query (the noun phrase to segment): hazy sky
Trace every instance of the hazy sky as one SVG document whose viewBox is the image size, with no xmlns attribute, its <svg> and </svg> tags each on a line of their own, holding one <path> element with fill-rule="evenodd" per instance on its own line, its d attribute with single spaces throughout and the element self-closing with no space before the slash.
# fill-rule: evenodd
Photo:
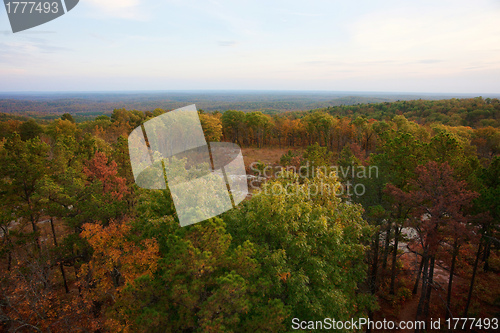
<svg viewBox="0 0 500 333">
<path fill-rule="evenodd" d="M 457 93 L 500 93 L 500 0 L 451 1 L 433 0 L 342 1 L 242 0 L 80 0 L 79 5 L 65 15 L 51 22 L 24 32 L 12 34 L 4 7 L 0 9 L 0 91 L 55 91 L 223 89 L 371 91 Z"/>
</svg>

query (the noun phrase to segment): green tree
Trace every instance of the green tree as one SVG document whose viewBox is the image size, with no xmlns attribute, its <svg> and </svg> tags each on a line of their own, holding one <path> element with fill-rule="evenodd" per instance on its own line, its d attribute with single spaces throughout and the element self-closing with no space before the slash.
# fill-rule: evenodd
<svg viewBox="0 0 500 333">
<path fill-rule="evenodd" d="M 15 134 L 8 139 L 1 152 L 0 165 L 0 186 L 4 196 L 9 200 L 10 204 L 15 210 L 13 219 L 19 218 L 23 221 L 31 224 L 33 235 L 37 248 L 40 249 L 38 226 L 39 219 L 42 214 L 42 206 L 40 194 L 40 190 L 43 179 L 48 172 L 46 161 L 48 155 L 49 147 L 38 138 L 22 141 L 19 135 Z"/>
<path fill-rule="evenodd" d="M 248 128 L 252 133 L 253 139 L 259 148 L 263 146 L 266 135 L 269 131 L 273 125 L 270 117 L 266 115 L 259 111 L 256 111 L 245 114 L 245 123 Z"/>
<path fill-rule="evenodd" d="M 44 132 L 42 127 L 35 121 L 35 120 L 31 119 L 27 121 L 22 123 L 19 128 L 19 133 L 21 137 L 22 140 L 25 141 L 39 137 L 43 132 Z"/>
<path fill-rule="evenodd" d="M 75 123 L 75 121 L 72 115 L 68 113 L 64 113 L 61 117 L 61 120 L 68 120 L 73 123 Z"/>
<path fill-rule="evenodd" d="M 487 168 L 482 168 L 477 172 L 480 183 L 480 190 L 479 188 L 480 197 L 475 200 L 475 211 L 478 213 L 488 213 L 490 218 L 482 219 L 482 230 L 485 246 L 483 259 L 484 263 L 484 270 L 489 272 L 490 268 L 489 258 L 490 259 L 491 250 L 494 246 L 500 232 L 500 157 L 495 157 Z"/>
<path fill-rule="evenodd" d="M 231 237 L 226 231 L 223 222 L 217 218 L 183 228 L 170 216 L 137 222 L 137 230 L 146 238 L 155 237 L 162 257 L 158 262 L 156 274 L 145 275 L 124 286 L 116 302 L 108 312 L 114 328 L 136 332 L 180 332 L 184 331 L 197 332 L 278 332 L 283 331 L 283 321 L 288 313 L 280 300 L 274 299 L 269 300 L 265 295 L 270 287 L 260 279 L 261 272 L 259 263 L 254 258 L 254 247 L 249 241 L 239 246 L 232 246 Z"/>
<path fill-rule="evenodd" d="M 347 320 L 352 317 L 363 316 L 373 305 L 370 297 L 360 291 L 359 285 L 365 281 L 367 267 L 364 261 L 366 246 L 362 245 L 371 237 L 371 229 L 361 217 L 362 209 L 359 205 L 341 201 L 336 195 L 341 186 L 335 177 L 331 177 L 318 173 L 315 178 L 299 181 L 297 174 L 285 172 L 281 178 L 265 184 L 260 192 L 246 202 L 238 209 L 228 212 L 224 217 L 230 232 L 238 245 L 248 240 L 256 245 L 256 257 L 262 264 L 262 275 L 272 287 L 268 297 L 278 299 L 291 308 L 290 318 L 318 318 L 333 317 L 339 320 Z"/>
<path fill-rule="evenodd" d="M 226 140 L 229 140 L 234 143 L 242 144 L 240 137 L 242 135 L 245 118 L 245 113 L 241 111 L 231 110 L 227 110 L 229 111 L 224 112 L 221 119 Z"/>
<path fill-rule="evenodd" d="M 321 147 L 317 142 L 315 144 L 308 146 L 303 154 L 303 159 L 302 164 L 308 163 L 309 167 L 312 167 L 316 168 L 321 167 L 325 167 L 329 168 L 331 166 L 333 155 L 330 151 L 328 151 L 327 147 Z"/>
<path fill-rule="evenodd" d="M 397 128 L 388 130 L 382 133 L 381 138 L 380 153 L 371 157 L 371 163 L 379 167 L 381 180 L 385 184 L 389 183 L 399 188 L 407 190 L 410 182 L 410 181 L 416 178 L 415 170 L 417 166 L 425 162 L 427 144 L 421 137 L 425 137 L 425 133 L 421 133 L 417 125 L 413 122 L 409 122 L 403 117 L 395 118 L 394 122 Z M 391 198 L 385 197 L 383 201 L 386 209 L 389 214 L 389 218 L 386 227 L 386 239 L 384 251 L 383 268 L 385 268 L 389 251 L 391 231 L 394 236 L 394 244 L 392 250 L 392 258 L 390 291 L 391 295 L 395 293 L 395 283 L 397 275 L 397 257 L 398 247 L 402 229 L 410 211 L 410 207 L 401 201 L 394 203 Z"/>
<path fill-rule="evenodd" d="M 309 136 L 309 140 L 310 144 L 316 141 L 321 145 L 327 146 L 330 140 L 329 140 L 332 127 L 334 121 L 332 116 L 326 113 L 322 112 L 315 112 L 311 114 L 306 116 L 301 120 L 305 125 L 307 132 Z"/>
</svg>

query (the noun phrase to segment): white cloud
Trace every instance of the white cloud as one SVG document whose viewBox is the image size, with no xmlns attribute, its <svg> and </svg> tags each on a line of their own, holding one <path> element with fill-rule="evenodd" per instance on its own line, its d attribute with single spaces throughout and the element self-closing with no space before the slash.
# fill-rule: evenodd
<svg viewBox="0 0 500 333">
<path fill-rule="evenodd" d="M 96 6 L 104 10 L 112 11 L 117 10 L 129 8 L 138 6 L 141 2 L 138 0 L 104 0 L 106 1 L 100 0 L 85 0 L 87 1 L 95 6 Z"/>
<path fill-rule="evenodd" d="M 85 2 L 89 4 L 93 7 L 98 10 L 97 16 L 109 16 L 121 18 L 128 19 L 142 20 L 146 18 L 145 10 L 145 4 L 140 0 L 85 0 Z"/>
<path fill-rule="evenodd" d="M 429 11 L 421 7 L 409 7 L 369 14 L 360 19 L 352 27 L 354 45 L 359 49 L 364 50 L 364 54 L 372 59 L 394 57 L 403 62 L 419 62 L 423 59 L 439 59 L 446 62 L 448 66 L 463 65 L 472 62 L 478 62 L 493 61 L 499 55 L 492 51 L 500 42 L 500 25 L 497 24 L 499 11 L 495 10 L 485 11 L 482 7 L 466 6 L 454 7 L 442 6 Z"/>
</svg>

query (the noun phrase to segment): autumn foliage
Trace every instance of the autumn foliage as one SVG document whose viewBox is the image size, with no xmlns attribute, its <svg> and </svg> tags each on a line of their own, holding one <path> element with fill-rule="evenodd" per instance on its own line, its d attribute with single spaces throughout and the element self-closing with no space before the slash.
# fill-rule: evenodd
<svg viewBox="0 0 500 333">
<path fill-rule="evenodd" d="M 135 185 L 128 154 L 127 137 L 130 130 L 166 111 L 159 109 L 144 112 L 120 109 L 81 123 L 76 115 L 63 114 L 62 119 L 38 121 L 12 116 L 0 120 L 0 332 L 288 332 L 293 317 L 314 320 L 327 317 L 345 320 L 363 317 L 399 320 L 399 309 L 413 303 L 415 319 L 466 317 L 494 317 L 500 309 L 500 257 L 498 251 L 500 224 L 499 100 L 478 98 L 461 100 L 417 101 L 336 106 L 317 110 L 282 113 L 255 111 L 200 112 L 200 119 L 207 141 L 231 141 L 258 153 L 283 152 L 249 169 L 256 174 L 266 168 L 314 166 L 377 167 L 376 176 L 369 178 L 350 173 L 336 175 L 321 173 L 304 177 L 290 171 L 261 180 L 248 199 L 221 216 L 181 229 L 169 190 L 143 190 Z M 330 192 L 309 193 L 314 188 L 346 189 L 347 183 L 365 188 L 364 195 L 337 194 Z"/>
</svg>

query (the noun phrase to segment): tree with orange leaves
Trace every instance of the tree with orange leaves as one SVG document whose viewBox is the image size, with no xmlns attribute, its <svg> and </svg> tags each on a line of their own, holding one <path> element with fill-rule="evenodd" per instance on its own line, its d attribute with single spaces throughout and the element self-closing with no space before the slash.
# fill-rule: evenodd
<svg viewBox="0 0 500 333">
<path fill-rule="evenodd" d="M 112 222 L 109 226 L 105 227 L 99 224 L 85 224 L 81 235 L 89 244 L 93 251 L 91 261 L 82 265 L 79 276 L 84 298 L 93 303 L 94 310 L 98 315 L 96 322 L 96 329 L 103 325 L 107 325 L 114 331 L 118 329 L 119 323 L 111 319 L 107 323 L 104 316 L 100 316 L 107 306 L 113 305 L 115 300 L 120 297 L 120 293 L 123 288 L 133 285 L 135 280 L 142 276 L 150 276 L 156 272 L 159 256 L 159 247 L 155 239 L 146 239 L 139 242 L 135 241 L 129 224 Z"/>
</svg>

